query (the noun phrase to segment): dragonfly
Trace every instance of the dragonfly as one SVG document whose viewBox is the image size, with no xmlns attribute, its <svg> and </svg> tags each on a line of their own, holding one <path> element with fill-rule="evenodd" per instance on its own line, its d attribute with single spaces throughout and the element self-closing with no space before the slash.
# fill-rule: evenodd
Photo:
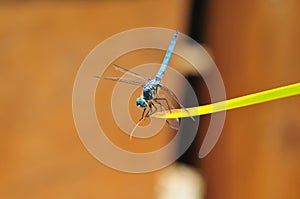
<svg viewBox="0 0 300 199">
<path fill-rule="evenodd" d="M 139 121 L 131 132 L 130 137 L 131 138 L 135 129 L 139 124 L 139 123 L 148 118 L 154 113 L 158 110 L 157 104 L 162 112 L 163 110 L 163 103 L 166 104 L 168 111 L 172 112 L 171 111 L 172 105 L 164 95 L 158 93 L 160 88 L 177 103 L 183 109 L 187 111 L 185 107 L 181 104 L 173 92 L 166 86 L 161 83 L 161 81 L 165 73 L 176 43 L 178 35 L 178 31 L 176 31 L 173 36 L 166 53 L 160 68 L 155 77 L 156 78 L 150 78 L 146 76 L 137 73 L 122 67 L 116 64 L 114 64 L 115 69 L 128 74 L 145 81 L 143 82 L 133 79 L 124 78 L 116 77 L 107 77 L 95 76 L 96 78 L 120 82 L 143 87 L 142 96 L 136 99 L 136 107 L 143 109 L 142 115 Z M 178 130 L 179 126 L 179 119 L 169 119 L 165 121 L 172 129 Z M 147 108 L 149 108 L 147 112 Z"/>
</svg>

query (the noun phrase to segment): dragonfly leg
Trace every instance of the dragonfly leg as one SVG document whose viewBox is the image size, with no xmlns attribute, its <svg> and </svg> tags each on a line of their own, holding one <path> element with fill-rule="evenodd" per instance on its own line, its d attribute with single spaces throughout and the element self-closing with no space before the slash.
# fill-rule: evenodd
<svg viewBox="0 0 300 199">
<path fill-rule="evenodd" d="M 162 106 L 160 102 L 158 102 L 158 100 L 162 100 L 166 102 L 168 109 L 170 112 L 171 113 L 172 112 L 168 101 L 166 98 L 157 98 L 153 99 L 156 100 L 154 101 L 158 103 Z"/>
<path fill-rule="evenodd" d="M 150 101 L 149 105 L 149 109 L 146 114 L 145 117 L 145 118 L 149 117 L 149 113 L 152 109 L 152 103 Z"/>
<path fill-rule="evenodd" d="M 156 99 L 158 98 L 155 98 L 154 101 L 160 105 L 160 111 L 162 112 L 163 111 L 162 107 L 163 107 L 161 103 Z"/>
<path fill-rule="evenodd" d="M 153 114 L 157 111 L 157 108 L 153 102 L 152 104 L 155 110 L 151 112 L 151 114 L 149 116 Z"/>
<path fill-rule="evenodd" d="M 165 100 L 167 104 L 169 110 L 171 113 L 171 110 L 168 102 L 166 98 L 155 98 L 154 101 L 160 105 L 160 109 L 162 113 L 163 109 L 163 107 L 161 103 L 161 102 L 158 101 L 160 100 Z M 177 121 L 174 125 L 174 122 L 171 122 L 171 120 L 166 119 L 166 123 L 172 128 L 176 130 L 178 130 L 179 127 L 177 126 L 178 122 L 178 119 L 175 120 Z"/>
<path fill-rule="evenodd" d="M 154 113 L 157 111 L 157 107 L 152 103 L 154 102 L 149 102 L 149 110 L 146 115 L 145 117 L 149 117 Z M 153 109 L 154 107 L 154 111 Z"/>
<path fill-rule="evenodd" d="M 145 115 L 146 108 L 144 108 L 143 111 L 141 118 L 138 120 L 140 121 L 144 119 L 144 115 Z"/>
</svg>

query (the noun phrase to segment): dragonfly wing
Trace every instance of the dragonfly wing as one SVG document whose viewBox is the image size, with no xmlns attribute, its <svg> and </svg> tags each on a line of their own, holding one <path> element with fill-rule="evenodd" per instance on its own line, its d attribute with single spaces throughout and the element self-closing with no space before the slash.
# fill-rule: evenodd
<svg viewBox="0 0 300 199">
<path fill-rule="evenodd" d="M 188 113 L 189 112 L 179 101 L 173 92 L 167 87 L 163 85 L 161 87 L 162 91 L 163 90 L 175 101 L 179 104 L 179 106 L 183 109 Z M 194 117 L 192 116 L 189 117 L 194 121 L 195 121 Z"/>
<path fill-rule="evenodd" d="M 107 80 L 119 82 L 130 84 L 139 86 L 143 86 L 146 84 L 142 82 L 141 82 L 128 78 L 111 77 L 107 77 L 95 76 L 95 78 Z"/>
<path fill-rule="evenodd" d="M 174 129 L 175 130 L 179 130 L 180 124 L 179 119 L 177 118 L 173 119 L 167 119 L 166 122 L 170 128 Z"/>
<path fill-rule="evenodd" d="M 145 76 L 129 70 L 122 67 L 116 64 L 113 64 L 116 69 L 124 73 L 127 73 L 138 78 L 143 79 L 148 81 L 152 79 L 150 78 Z"/>
</svg>

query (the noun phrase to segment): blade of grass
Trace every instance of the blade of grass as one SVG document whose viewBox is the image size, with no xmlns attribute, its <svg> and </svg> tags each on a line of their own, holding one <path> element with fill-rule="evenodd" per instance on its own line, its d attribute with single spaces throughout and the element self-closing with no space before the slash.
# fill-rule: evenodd
<svg viewBox="0 0 300 199">
<path fill-rule="evenodd" d="M 150 117 L 163 118 L 180 118 L 194 116 L 199 116 L 213 113 L 223 111 L 229 110 L 261 103 L 292 96 L 300 94 L 300 83 L 296 83 L 290 85 L 264 91 L 235 98 L 211 104 L 199 106 L 198 107 L 186 108 L 188 111 L 181 109 L 172 109 L 172 113 L 166 112 L 157 112 Z"/>
</svg>

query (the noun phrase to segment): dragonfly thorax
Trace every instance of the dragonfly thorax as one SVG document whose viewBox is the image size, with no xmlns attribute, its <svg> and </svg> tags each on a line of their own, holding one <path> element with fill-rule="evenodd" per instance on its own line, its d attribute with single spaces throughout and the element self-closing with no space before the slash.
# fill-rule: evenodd
<svg viewBox="0 0 300 199">
<path fill-rule="evenodd" d="M 154 80 L 151 80 L 144 86 L 143 91 L 143 98 L 147 101 L 154 99 L 156 96 L 158 91 L 158 87 L 160 86 L 159 82 L 158 82 Z"/>
<path fill-rule="evenodd" d="M 139 108 L 146 108 L 148 105 L 148 101 L 149 101 L 153 100 L 156 96 L 158 89 L 159 85 L 160 87 L 161 85 L 158 81 L 154 80 L 150 80 L 147 84 L 144 85 L 143 90 L 143 96 L 138 98 L 137 98 L 136 102 L 136 106 Z"/>
</svg>

